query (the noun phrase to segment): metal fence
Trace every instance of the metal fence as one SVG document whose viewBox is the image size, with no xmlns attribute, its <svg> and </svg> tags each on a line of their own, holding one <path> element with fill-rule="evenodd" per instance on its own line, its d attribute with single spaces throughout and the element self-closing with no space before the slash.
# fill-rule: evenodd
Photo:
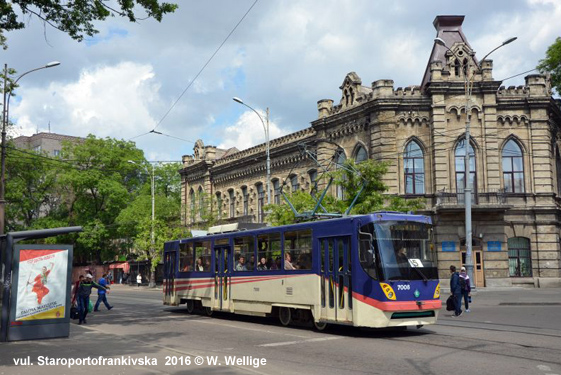
<svg viewBox="0 0 561 375">
<path fill-rule="evenodd" d="M 485 191 L 472 191 L 472 205 L 500 205 L 507 204 L 507 198 L 504 189 L 495 189 L 497 190 Z M 465 205 L 465 194 L 464 189 L 448 190 L 444 189 L 437 192 L 436 197 L 437 202 L 436 203 L 437 206 L 455 205 Z"/>
</svg>

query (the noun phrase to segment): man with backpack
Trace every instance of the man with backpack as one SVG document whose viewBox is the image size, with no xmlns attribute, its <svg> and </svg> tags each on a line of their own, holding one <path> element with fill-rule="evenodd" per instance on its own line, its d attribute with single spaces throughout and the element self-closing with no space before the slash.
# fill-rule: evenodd
<svg viewBox="0 0 561 375">
<path fill-rule="evenodd" d="M 466 268 L 465 267 L 461 267 L 461 271 L 459 275 L 459 282 L 463 299 L 464 300 L 465 310 L 466 313 L 470 312 L 469 305 L 469 304 L 471 297 L 471 290 L 470 279 L 466 272 Z M 461 298 L 460 300 L 460 306 L 461 304 Z"/>
<path fill-rule="evenodd" d="M 460 285 L 460 278 L 459 274 L 456 270 L 456 266 L 452 265 L 450 267 L 451 276 L 450 281 L 450 292 L 452 296 L 453 294 L 455 305 L 455 312 L 454 317 L 458 317 L 462 315 L 461 304 L 462 293 Z"/>
</svg>

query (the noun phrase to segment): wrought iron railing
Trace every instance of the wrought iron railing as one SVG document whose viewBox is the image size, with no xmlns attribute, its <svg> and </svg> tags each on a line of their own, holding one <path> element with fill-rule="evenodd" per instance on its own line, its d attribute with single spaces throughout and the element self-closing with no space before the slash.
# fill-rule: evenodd
<svg viewBox="0 0 561 375">
<path fill-rule="evenodd" d="M 503 205 L 507 204 L 507 196 L 504 189 L 494 189 L 496 190 L 484 191 L 480 191 L 478 190 L 472 191 L 472 205 Z M 437 192 L 436 197 L 436 206 L 465 205 L 465 194 L 464 189 L 448 190 L 444 189 Z"/>
</svg>

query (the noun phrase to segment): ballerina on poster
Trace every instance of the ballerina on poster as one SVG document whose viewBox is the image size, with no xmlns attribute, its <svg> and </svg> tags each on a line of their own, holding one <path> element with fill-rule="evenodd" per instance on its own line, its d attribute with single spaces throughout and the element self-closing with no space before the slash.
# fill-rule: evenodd
<svg viewBox="0 0 561 375">
<path fill-rule="evenodd" d="M 34 279 L 33 284 L 29 280 L 33 274 L 31 272 L 26 285 L 32 285 L 32 292 L 36 294 L 37 300 L 37 304 L 41 305 L 43 298 L 48 294 L 50 290 L 48 289 L 46 285 L 48 281 L 48 277 L 54 267 L 54 263 L 50 261 L 50 267 L 48 270 L 46 266 L 42 267 L 41 271 Z M 28 290 L 26 287 L 26 291 Z"/>
<path fill-rule="evenodd" d="M 20 256 L 18 292 L 16 310 L 16 320 L 46 319 L 63 318 L 64 316 L 67 288 L 67 268 L 68 252 L 65 250 L 21 250 Z"/>
</svg>

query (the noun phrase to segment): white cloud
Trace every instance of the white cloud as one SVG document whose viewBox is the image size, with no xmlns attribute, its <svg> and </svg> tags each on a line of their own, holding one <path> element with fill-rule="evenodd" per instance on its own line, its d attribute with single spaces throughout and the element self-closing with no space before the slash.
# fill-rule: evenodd
<svg viewBox="0 0 561 375">
<path fill-rule="evenodd" d="M 34 88 L 21 90 L 20 94 L 23 98 L 21 102 L 11 108 L 12 119 L 23 134 L 28 135 L 33 133 L 38 125 L 44 131 L 50 119 L 59 119 L 54 130 L 59 133 L 82 136 L 92 133 L 100 137 L 110 136 L 120 138 L 126 138 L 149 127 L 153 127 L 155 123 L 149 112 L 150 105 L 159 101 L 158 95 L 159 85 L 154 80 L 154 73 L 151 66 L 138 64 L 133 62 L 125 62 L 112 66 L 101 66 L 84 70 L 77 81 L 73 83 L 51 83 L 47 90 Z"/>
<path fill-rule="evenodd" d="M 436 35 L 432 23 L 437 14 L 465 14 L 463 30 L 479 58 L 510 36 L 518 36 L 519 40 L 493 53 L 494 77 L 500 79 L 534 68 L 556 36 L 561 35 L 561 3 L 557 0 L 532 0 L 513 2 L 509 0 L 457 2 L 446 0 L 384 0 L 317 0 L 258 2 L 191 87 L 177 100 L 201 68 L 252 4 L 254 0 L 214 0 L 210 2 L 181 3 L 177 13 L 165 17 L 161 23 L 149 20 L 133 24 L 117 17 L 99 24 L 101 33 L 97 43 L 80 44 L 54 29 L 47 29 L 48 45 L 43 37 L 43 25 L 37 21 L 29 22 L 24 30 L 7 34 L 10 48 L 2 54 L 9 66 L 24 71 L 48 61 L 60 60 L 61 66 L 25 77 L 12 100 L 11 117 L 26 134 L 46 129 L 50 120 L 52 131 L 74 135 L 92 134 L 128 139 L 147 132 L 159 123 L 157 130 L 181 139 L 150 134 L 134 139 L 150 158 L 178 161 L 183 154 L 192 154 L 193 141 L 200 139 L 206 144 L 246 148 L 264 141 L 262 126 L 254 113 L 239 115 L 239 106 L 230 99 L 235 96 L 251 100 L 252 106 L 270 107 L 275 119 L 271 132 L 272 138 L 306 127 L 317 117 L 317 100 L 327 98 L 340 99 L 339 87 L 348 72 L 355 71 L 366 86 L 378 79 L 393 79 L 396 86 L 419 85 Z M 523 84 L 523 76 L 505 82 L 508 86 Z"/>
<path fill-rule="evenodd" d="M 256 114 L 251 111 L 245 111 L 239 118 L 234 125 L 227 127 L 224 131 L 223 137 L 224 141 L 217 147 L 227 149 L 234 146 L 240 150 L 246 149 L 265 142 L 265 134 L 264 125 Z M 287 129 L 282 129 L 274 122 L 270 121 L 269 123 L 270 139 L 274 139 L 282 136 L 288 133 Z M 258 111 L 265 122 L 266 125 L 266 114 L 262 111 Z"/>
</svg>

